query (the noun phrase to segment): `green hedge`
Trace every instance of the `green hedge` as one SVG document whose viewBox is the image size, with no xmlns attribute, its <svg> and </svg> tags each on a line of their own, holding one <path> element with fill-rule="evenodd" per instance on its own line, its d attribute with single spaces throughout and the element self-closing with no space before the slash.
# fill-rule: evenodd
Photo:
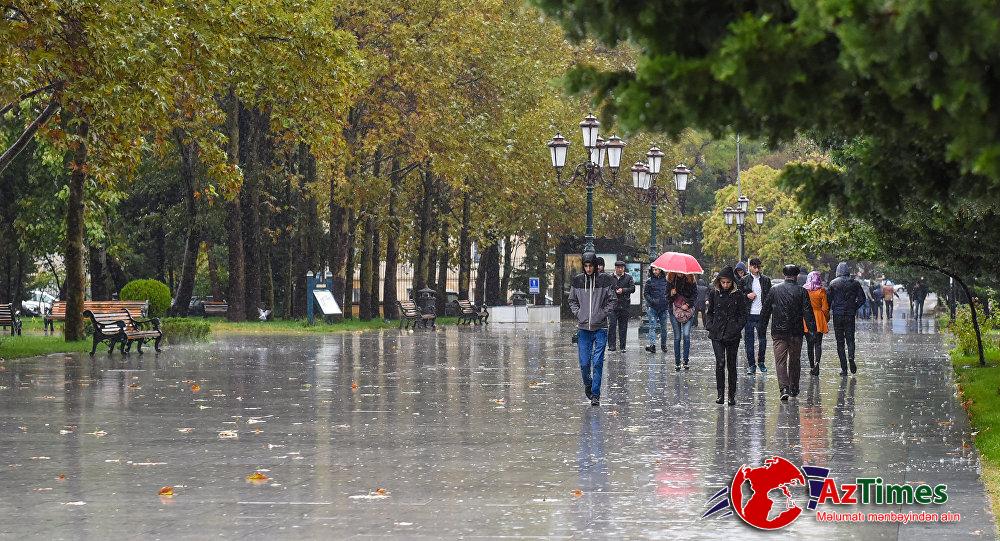
<svg viewBox="0 0 1000 541">
<path fill-rule="evenodd" d="M 154 279 L 142 279 L 131 281 L 121 289 L 119 297 L 121 300 L 142 301 L 149 301 L 149 317 L 161 317 L 170 308 L 171 300 L 170 290 L 166 284 Z"/>
<path fill-rule="evenodd" d="M 163 318 L 160 322 L 160 327 L 167 341 L 172 343 L 202 341 L 207 340 L 211 331 L 210 325 L 207 321 L 200 319 L 178 318 Z"/>
</svg>

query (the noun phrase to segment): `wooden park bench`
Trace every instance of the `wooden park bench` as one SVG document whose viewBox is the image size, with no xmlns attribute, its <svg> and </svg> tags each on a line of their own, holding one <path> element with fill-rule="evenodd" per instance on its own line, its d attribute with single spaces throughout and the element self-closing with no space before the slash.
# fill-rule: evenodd
<svg viewBox="0 0 1000 541">
<path fill-rule="evenodd" d="M 228 302 L 224 300 L 222 301 L 204 301 L 203 303 L 204 317 L 215 316 L 219 315 L 222 316 L 226 315 L 228 311 Z"/>
<path fill-rule="evenodd" d="M 84 301 L 83 306 L 83 311 L 91 310 L 98 313 L 128 310 L 135 314 L 140 314 L 144 317 L 147 312 L 148 306 L 148 302 L 144 301 Z M 54 324 L 55 320 L 64 321 L 66 316 L 66 301 L 55 301 L 52 305 L 51 312 L 43 316 L 43 329 L 54 332 Z"/>
<path fill-rule="evenodd" d="M 397 301 L 400 312 L 400 329 L 403 329 L 405 324 L 406 328 L 415 328 L 418 322 L 421 322 L 426 329 L 429 322 L 432 328 L 436 328 L 436 314 L 432 313 L 426 314 L 422 313 L 418 306 L 412 301 Z"/>
<path fill-rule="evenodd" d="M 477 306 L 468 300 L 458 300 L 457 302 L 460 311 L 459 318 L 459 323 L 480 324 L 485 323 L 489 316 L 488 311 L 483 307 Z"/>
<path fill-rule="evenodd" d="M 19 311 L 13 309 L 13 304 L 0 304 L 0 328 L 9 327 L 11 336 L 17 335 L 20 336 L 22 332 L 22 324 L 19 315 Z"/>
<path fill-rule="evenodd" d="M 160 353 L 160 344 L 163 334 L 160 328 L 159 318 L 141 319 L 135 319 L 128 309 L 121 308 L 105 311 L 94 309 L 88 309 L 84 313 L 90 320 L 93 326 L 93 345 L 91 355 L 95 354 L 98 344 L 106 341 L 109 345 L 109 353 L 113 352 L 115 345 L 119 344 L 121 354 L 128 354 L 133 343 L 137 343 L 137 350 L 139 354 L 143 354 L 142 347 L 147 341 L 154 341 L 154 349 Z"/>
</svg>

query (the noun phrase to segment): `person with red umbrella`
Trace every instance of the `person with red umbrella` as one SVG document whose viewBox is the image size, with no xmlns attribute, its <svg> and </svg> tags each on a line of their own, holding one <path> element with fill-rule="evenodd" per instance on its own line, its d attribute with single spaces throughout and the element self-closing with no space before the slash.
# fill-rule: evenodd
<svg viewBox="0 0 1000 541">
<path fill-rule="evenodd" d="M 684 274 L 670 271 L 667 276 L 669 290 L 668 297 L 671 307 L 669 314 L 672 327 L 674 345 L 675 369 L 679 371 L 683 359 L 683 366 L 686 371 L 689 367 L 690 341 L 690 330 L 693 324 L 694 302 L 697 296 L 697 288 L 694 274 Z M 683 340 L 683 358 L 681 354 L 681 344 Z"/>
</svg>

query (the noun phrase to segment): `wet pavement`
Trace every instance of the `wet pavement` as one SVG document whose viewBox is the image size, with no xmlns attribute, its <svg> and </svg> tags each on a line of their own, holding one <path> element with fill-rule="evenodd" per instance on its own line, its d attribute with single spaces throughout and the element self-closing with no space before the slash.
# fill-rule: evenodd
<svg viewBox="0 0 1000 541">
<path fill-rule="evenodd" d="M 210 345 L 173 345 L 157 356 L 56 355 L 30 361 L 6 362 L 0 372 L 0 537 L 63 539 L 348 538 L 639 538 L 684 539 L 767 537 L 733 516 L 701 519 L 710 498 L 731 480 L 738 467 L 778 454 L 794 463 L 828 467 L 841 484 L 863 476 L 881 476 L 886 483 L 948 483 L 949 502 L 924 510 L 961 513 L 961 522 L 906 525 L 821 523 L 808 511 L 779 535 L 801 538 L 823 534 L 831 539 L 891 539 L 996 538 L 968 422 L 959 403 L 942 339 L 931 325 L 896 320 L 872 330 L 868 322 L 859 323 L 859 375 L 841 379 L 832 334 L 826 338 L 822 375 L 812 379 L 805 372 L 800 398 L 780 404 L 773 369 L 764 376 L 740 376 L 737 407 L 716 406 L 712 352 L 703 332 L 695 329 L 690 371 L 674 372 L 672 357 L 641 351 L 632 327 L 628 353 L 609 353 L 601 408 L 584 401 L 571 326 L 452 327 L 407 333 L 387 331 L 312 336 L 220 338 Z M 919 511 L 918 506 L 867 506 L 864 511 Z M 821 505 L 819 510 L 854 511 L 854 506 Z M 174 497 L 158 496 L 163 486 L 173 486 Z M 805 490 L 792 496 L 804 506 Z M 269 479 L 247 481 L 257 471 Z"/>
</svg>

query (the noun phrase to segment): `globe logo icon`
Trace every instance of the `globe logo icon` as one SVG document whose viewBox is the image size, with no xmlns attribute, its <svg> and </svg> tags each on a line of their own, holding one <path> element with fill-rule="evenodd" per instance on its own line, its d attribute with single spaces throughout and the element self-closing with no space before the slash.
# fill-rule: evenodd
<svg viewBox="0 0 1000 541">
<path fill-rule="evenodd" d="M 806 487 L 805 478 L 797 466 L 782 457 L 772 457 L 765 460 L 762 466 L 752 467 L 744 465 L 737 470 L 729 490 L 733 512 L 748 524 L 759 529 L 768 530 L 780 529 L 794 521 L 802 512 L 802 508 L 794 502 L 792 488 Z M 744 501 L 744 484 L 749 484 L 750 496 Z M 780 491 L 780 497 L 776 494 L 772 497 L 772 491 Z"/>
</svg>

